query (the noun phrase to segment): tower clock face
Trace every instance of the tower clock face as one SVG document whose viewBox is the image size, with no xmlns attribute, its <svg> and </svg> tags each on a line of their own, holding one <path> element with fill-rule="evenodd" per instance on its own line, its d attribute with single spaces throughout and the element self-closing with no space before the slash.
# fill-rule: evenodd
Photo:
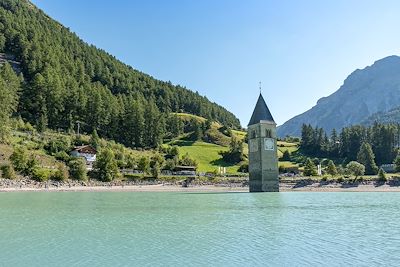
<svg viewBox="0 0 400 267">
<path fill-rule="evenodd" d="M 275 143 L 274 139 L 270 138 L 264 138 L 264 149 L 267 150 L 274 150 Z"/>
</svg>

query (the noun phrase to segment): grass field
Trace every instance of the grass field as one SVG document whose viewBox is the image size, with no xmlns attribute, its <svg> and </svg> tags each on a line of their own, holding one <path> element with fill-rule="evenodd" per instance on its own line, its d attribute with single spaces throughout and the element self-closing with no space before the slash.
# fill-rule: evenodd
<svg viewBox="0 0 400 267">
<path fill-rule="evenodd" d="M 181 155 L 188 153 L 190 157 L 196 159 L 198 163 L 198 172 L 212 172 L 218 169 L 219 166 L 226 167 L 226 171 L 230 173 L 237 173 L 238 165 L 234 165 L 224 162 L 219 154 L 219 151 L 225 151 L 229 148 L 199 141 L 194 142 L 190 141 L 185 141 L 179 140 L 171 143 L 171 145 L 175 145 L 179 146 L 179 150 Z"/>
</svg>

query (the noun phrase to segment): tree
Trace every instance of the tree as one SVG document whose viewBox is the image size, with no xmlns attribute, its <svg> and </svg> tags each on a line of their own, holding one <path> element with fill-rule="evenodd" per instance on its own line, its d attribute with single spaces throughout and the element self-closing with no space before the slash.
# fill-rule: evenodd
<svg viewBox="0 0 400 267">
<path fill-rule="evenodd" d="M 364 165 L 360 163 L 355 161 L 350 161 L 346 166 L 346 167 L 351 174 L 355 175 L 356 178 L 358 178 L 358 176 L 364 175 L 365 171 L 365 167 Z"/>
<path fill-rule="evenodd" d="M 196 160 L 190 157 L 188 153 L 187 153 L 181 157 L 183 158 L 179 160 L 179 164 L 183 166 L 192 166 L 197 167 L 198 164 Z"/>
<path fill-rule="evenodd" d="M 243 143 L 243 141 L 235 137 L 232 137 L 230 142 L 229 149 L 228 151 L 220 151 L 219 154 L 223 156 L 224 161 L 235 164 L 243 160 L 244 160 Z"/>
<path fill-rule="evenodd" d="M 2 177 L 6 179 L 14 179 L 16 177 L 13 166 L 9 164 L 5 164 L 0 166 L 1 174 Z"/>
<path fill-rule="evenodd" d="M 138 164 L 138 169 L 143 172 L 143 176 L 144 178 L 145 174 L 149 172 L 150 164 L 149 158 L 145 156 L 144 156 L 140 158 Z"/>
<path fill-rule="evenodd" d="M 384 170 L 381 168 L 380 168 L 378 172 L 378 180 L 381 182 L 386 182 L 387 180 L 386 174 Z"/>
<path fill-rule="evenodd" d="M 0 142 L 7 142 L 10 130 L 9 120 L 12 114 L 17 110 L 18 100 L 19 90 L 20 92 L 21 81 L 12 69 L 10 65 L 7 63 L 0 67 Z"/>
<path fill-rule="evenodd" d="M 20 172 L 24 172 L 27 169 L 28 157 L 26 148 L 22 147 L 18 146 L 20 147 L 16 147 L 10 157 L 10 160 L 16 171 Z"/>
<path fill-rule="evenodd" d="M 193 130 L 192 139 L 193 141 L 197 141 L 202 139 L 204 135 L 203 130 L 202 123 L 199 123 L 196 119 L 192 119 L 191 122 L 191 126 Z"/>
<path fill-rule="evenodd" d="M 68 171 L 64 164 L 59 163 L 58 165 L 57 163 L 56 171 L 51 175 L 51 179 L 57 181 L 64 181 L 68 179 Z"/>
<path fill-rule="evenodd" d="M 334 176 L 337 174 L 337 170 L 335 165 L 333 161 L 331 160 L 329 160 L 328 163 L 326 170 L 329 175 Z"/>
<path fill-rule="evenodd" d="M 94 168 L 97 174 L 98 178 L 102 181 L 111 181 L 116 177 L 119 175 L 118 167 L 115 158 L 113 151 L 110 149 L 103 149 L 98 153 L 96 161 L 94 165 Z"/>
<path fill-rule="evenodd" d="M 400 172 L 400 154 L 399 152 L 395 159 L 393 163 L 395 168 L 396 173 L 397 172 Z"/>
<path fill-rule="evenodd" d="M 94 147 L 96 149 L 100 148 L 99 147 L 100 141 L 100 139 L 98 135 L 96 129 L 94 129 L 91 135 L 90 140 L 90 145 Z"/>
<path fill-rule="evenodd" d="M 75 158 L 70 161 L 68 165 L 69 167 L 69 174 L 72 179 L 84 181 L 87 180 L 87 174 L 86 165 L 84 161 L 84 159 L 79 157 L 80 158 Z"/>
<path fill-rule="evenodd" d="M 155 162 L 151 168 L 151 173 L 154 178 L 157 179 L 159 178 L 160 170 L 160 164 L 157 162 Z"/>
<path fill-rule="evenodd" d="M 304 176 L 316 176 L 317 174 L 317 170 L 315 165 L 313 161 L 309 158 L 308 157 L 304 166 Z"/>
<path fill-rule="evenodd" d="M 369 143 L 365 142 L 364 142 L 361 147 L 357 155 L 357 159 L 359 163 L 363 164 L 365 167 L 365 173 L 368 175 L 372 175 L 377 173 L 378 169 L 375 162 L 375 157 L 371 147 Z"/>
<path fill-rule="evenodd" d="M 282 161 L 290 161 L 291 159 L 291 155 L 289 151 L 290 150 L 286 150 L 283 152 L 282 159 L 281 157 Z"/>
</svg>

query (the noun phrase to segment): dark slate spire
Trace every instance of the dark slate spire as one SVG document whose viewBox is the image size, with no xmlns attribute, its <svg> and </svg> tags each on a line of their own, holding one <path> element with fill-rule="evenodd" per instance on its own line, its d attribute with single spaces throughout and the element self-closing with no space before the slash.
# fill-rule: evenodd
<svg viewBox="0 0 400 267">
<path fill-rule="evenodd" d="M 249 123 L 248 126 L 259 123 L 261 121 L 266 121 L 270 122 L 275 123 L 273 118 L 269 110 L 261 93 L 260 94 L 258 100 L 255 107 Z"/>
</svg>

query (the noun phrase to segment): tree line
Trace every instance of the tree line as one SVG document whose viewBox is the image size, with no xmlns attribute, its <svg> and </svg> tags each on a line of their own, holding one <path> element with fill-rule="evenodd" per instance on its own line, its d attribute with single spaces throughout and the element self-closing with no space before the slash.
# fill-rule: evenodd
<svg viewBox="0 0 400 267">
<path fill-rule="evenodd" d="M 362 126 L 358 125 L 343 128 L 339 134 L 335 129 L 329 135 L 321 128 L 303 124 L 302 128 L 300 149 L 304 154 L 315 157 L 323 157 L 332 158 L 347 163 L 351 161 L 361 161 L 366 167 L 366 173 L 377 172 L 377 165 L 393 163 L 400 147 L 400 124 L 381 124 L 376 122 L 371 126 Z"/>
</svg>

